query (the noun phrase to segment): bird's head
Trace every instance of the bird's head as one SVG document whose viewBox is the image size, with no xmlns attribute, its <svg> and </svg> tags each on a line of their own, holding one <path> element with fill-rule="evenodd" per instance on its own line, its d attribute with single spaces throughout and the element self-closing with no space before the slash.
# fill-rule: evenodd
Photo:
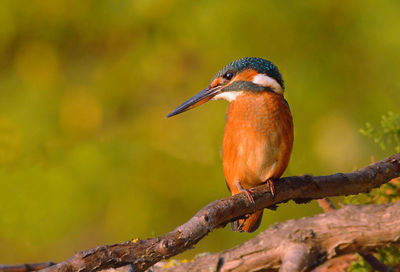
<svg viewBox="0 0 400 272">
<path fill-rule="evenodd" d="M 188 110 L 196 107 L 210 100 L 224 99 L 230 102 L 234 100 L 244 92 L 260 92 L 265 91 L 274 92 L 283 96 L 284 86 L 281 74 L 276 66 L 269 61 L 261 58 L 250 58 L 246 57 L 232 62 L 221 69 L 213 78 L 209 86 L 179 106 L 166 116 L 169 117 L 176 115 Z"/>
</svg>

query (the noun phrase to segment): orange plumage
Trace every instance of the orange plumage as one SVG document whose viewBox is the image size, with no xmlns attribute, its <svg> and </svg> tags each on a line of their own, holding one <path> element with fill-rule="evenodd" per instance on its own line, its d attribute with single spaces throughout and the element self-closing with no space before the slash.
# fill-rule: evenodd
<svg viewBox="0 0 400 272">
<path fill-rule="evenodd" d="M 293 142 L 293 122 L 289 107 L 283 96 L 284 90 L 283 80 L 278 68 L 269 61 L 259 58 L 243 58 L 229 64 L 220 70 L 214 77 L 209 86 L 179 106 L 166 117 L 171 117 L 198 106 L 208 101 L 222 99 L 229 101 L 230 103 L 227 113 L 227 118 L 223 143 L 223 168 L 227 184 L 232 194 L 245 192 L 249 200 L 253 201 L 252 195 L 246 190 L 266 182 L 270 185 L 271 193 L 274 194 L 273 180 L 277 179 L 282 175 L 288 164 Z M 263 210 L 250 214 L 245 218 L 232 223 L 232 230 L 251 232 L 257 229 L 261 221 Z"/>
<path fill-rule="evenodd" d="M 269 179 L 277 179 L 282 175 L 288 164 L 293 142 L 293 126 L 292 117 L 288 106 L 282 95 L 272 92 L 265 92 L 256 93 L 250 92 L 243 93 L 230 103 L 227 113 L 227 118 L 223 142 L 223 165 L 226 181 L 232 194 L 241 193 L 240 186 L 244 189 L 248 189 L 264 183 Z M 233 228 L 237 228 L 241 225 L 241 230 L 248 232 L 252 232 L 258 227 L 262 215 L 262 211 L 258 211 L 245 220 L 240 220 L 235 224 L 233 224 Z"/>
</svg>

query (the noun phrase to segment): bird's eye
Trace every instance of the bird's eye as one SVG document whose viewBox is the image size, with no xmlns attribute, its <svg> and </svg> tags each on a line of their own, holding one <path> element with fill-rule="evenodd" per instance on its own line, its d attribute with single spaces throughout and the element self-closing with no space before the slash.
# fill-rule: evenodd
<svg viewBox="0 0 400 272">
<path fill-rule="evenodd" d="M 228 80 L 231 80 L 233 76 L 233 73 L 232 72 L 228 72 L 224 74 L 223 77 L 224 78 Z"/>
</svg>

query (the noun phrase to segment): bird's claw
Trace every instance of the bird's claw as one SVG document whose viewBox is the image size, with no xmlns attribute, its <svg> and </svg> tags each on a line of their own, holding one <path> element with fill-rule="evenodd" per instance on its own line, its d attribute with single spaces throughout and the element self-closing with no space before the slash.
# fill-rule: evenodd
<svg viewBox="0 0 400 272">
<path fill-rule="evenodd" d="M 250 190 L 246 189 L 243 188 L 239 180 L 237 183 L 237 187 L 239 191 L 243 192 L 246 196 L 251 204 L 253 205 L 254 209 L 255 210 L 256 210 L 255 207 L 256 206 L 255 201 Z"/>
<path fill-rule="evenodd" d="M 275 197 L 275 187 L 272 179 L 268 179 L 267 181 L 267 185 L 272 197 L 273 200 Z"/>
</svg>

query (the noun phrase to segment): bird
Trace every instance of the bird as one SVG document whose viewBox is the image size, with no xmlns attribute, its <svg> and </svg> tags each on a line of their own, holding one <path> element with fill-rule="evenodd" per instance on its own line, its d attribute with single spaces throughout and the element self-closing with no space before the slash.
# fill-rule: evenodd
<svg viewBox="0 0 400 272">
<path fill-rule="evenodd" d="M 245 57 L 230 63 L 217 72 L 207 87 L 183 103 L 167 115 L 168 118 L 194 108 L 210 100 L 225 100 L 229 102 L 226 114 L 222 150 L 222 159 L 223 169 L 227 186 L 232 195 L 244 193 L 255 206 L 254 200 L 249 189 L 266 183 L 273 198 L 275 197 L 275 189 L 274 182 L 279 179 L 287 167 L 289 162 L 294 139 L 293 120 L 288 102 L 284 99 L 284 82 L 281 74 L 277 67 L 270 61 L 257 57 Z M 260 226 L 263 210 L 257 210 L 231 223 L 231 230 L 241 232 L 253 232 Z"/>
</svg>

